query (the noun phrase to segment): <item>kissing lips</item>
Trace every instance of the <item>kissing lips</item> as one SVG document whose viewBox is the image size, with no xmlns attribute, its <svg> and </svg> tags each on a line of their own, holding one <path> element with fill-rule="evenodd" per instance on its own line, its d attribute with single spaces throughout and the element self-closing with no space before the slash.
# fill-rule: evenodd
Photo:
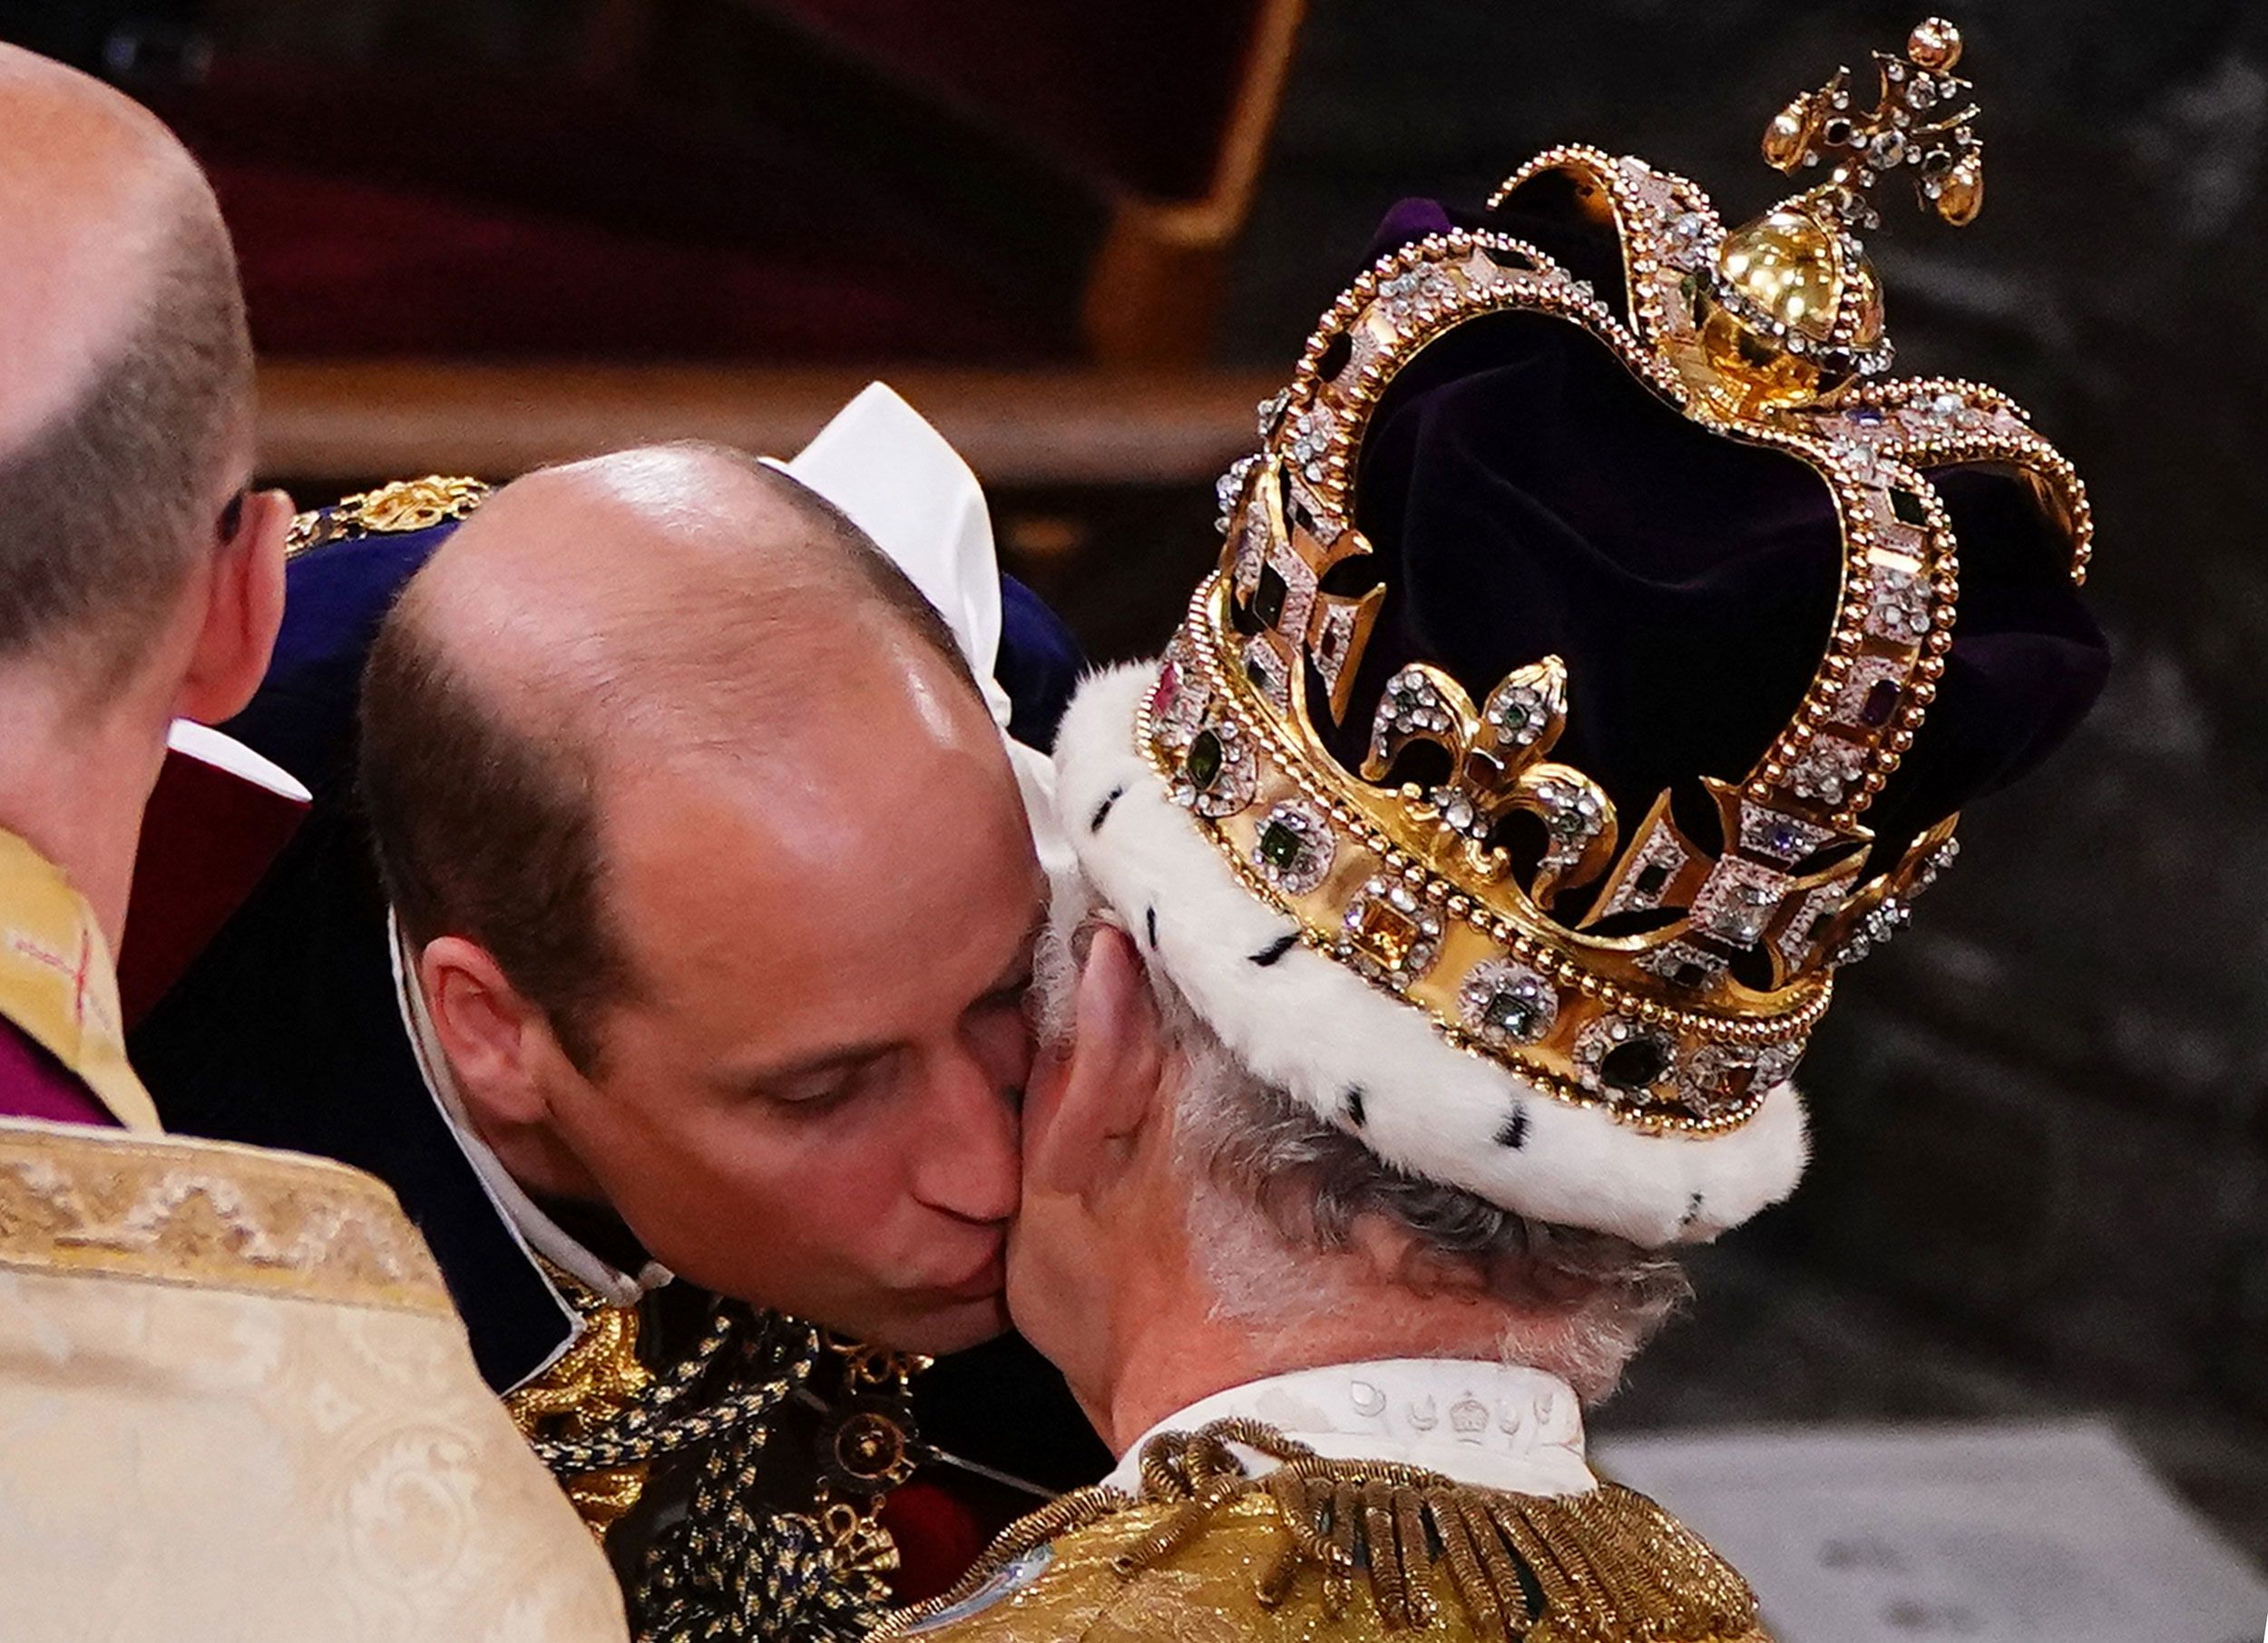
<svg viewBox="0 0 2268 1643">
<path fill-rule="evenodd" d="M 996 1244 L 991 1253 L 965 1276 L 953 1282 L 936 1286 L 936 1293 L 948 1301 L 971 1302 L 989 1298 L 1001 1293 L 1004 1286 L 1004 1252 Z"/>
</svg>

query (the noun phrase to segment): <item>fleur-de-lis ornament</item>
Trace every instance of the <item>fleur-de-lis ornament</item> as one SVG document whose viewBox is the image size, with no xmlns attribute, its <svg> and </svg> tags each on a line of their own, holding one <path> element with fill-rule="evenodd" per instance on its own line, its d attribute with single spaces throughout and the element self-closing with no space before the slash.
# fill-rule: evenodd
<svg viewBox="0 0 2268 1643">
<path fill-rule="evenodd" d="M 1503 878 L 1511 869 L 1508 852 L 1491 841 L 1500 822 L 1515 812 L 1531 813 L 1542 822 L 1549 838 L 1529 893 L 1540 904 L 1560 890 L 1589 883 L 1612 861 L 1618 833 L 1613 806 L 1603 789 L 1579 770 L 1546 758 L 1564 730 L 1568 711 L 1566 667 L 1558 656 L 1550 656 L 1509 674 L 1477 712 L 1461 683 L 1429 663 L 1412 663 L 1390 680 L 1375 716 L 1362 775 L 1374 782 L 1386 776 L 1405 750 L 1422 742 L 1446 752 L 1452 765 L 1446 779 L 1432 786 L 1405 783 L 1400 794 L 1413 820 L 1432 824 L 1435 859 L 1460 854 L 1473 870 L 1491 879 Z"/>
</svg>

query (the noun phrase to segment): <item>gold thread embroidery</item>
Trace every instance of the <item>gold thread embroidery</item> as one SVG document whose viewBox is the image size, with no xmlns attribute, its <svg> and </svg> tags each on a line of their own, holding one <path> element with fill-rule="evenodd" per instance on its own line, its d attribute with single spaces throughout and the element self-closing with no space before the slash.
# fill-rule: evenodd
<svg viewBox="0 0 2268 1643">
<path fill-rule="evenodd" d="M 1012 1526 L 952 1592 L 894 1614 L 872 1635 L 881 1640 L 949 1629 L 1012 1564 L 1045 1544 L 1058 1555 L 1022 1601 L 1066 1633 L 1084 1628 L 1100 1603 L 1117 1635 L 1174 1636 L 1194 1603 L 1224 1618 L 1223 1636 L 1235 1618 L 1314 1601 L 1354 1639 L 1430 1624 L 1444 1604 L 1461 1611 L 1473 1636 L 1524 1636 L 1535 1643 L 1693 1643 L 1758 1637 L 1755 1595 L 1741 1576 L 1682 1524 L 1645 1496 L 1608 1482 L 1582 1495 L 1545 1498 L 1490 1490 L 1399 1462 L 1326 1459 L 1258 1422 L 1229 1421 L 1152 1440 L 1142 1455 L 1143 1499 L 1100 1487 L 1074 1493 Z M 1205 1542 L 1217 1533 L 1248 1538 L 1263 1523 L 1276 1531 L 1275 1558 L 1210 1555 Z M 1229 1445 L 1256 1450 L 1281 1463 L 1261 1476 L 1247 1475 Z M 1083 1576 L 1100 1565 L 1112 1579 L 1098 1593 Z M 1008 1635 L 1041 1635 L 1009 1621 Z"/>
<path fill-rule="evenodd" d="M 429 1251 L 386 1188 L 372 1177 L 328 1161 L 185 1139 L 151 1139 L 29 1123 L 0 1123 L 0 1266 L 292 1296 L 343 1304 L 445 1315 L 453 1308 Z"/>
<path fill-rule="evenodd" d="M 406 533 L 430 528 L 445 521 L 464 519 L 480 505 L 491 490 L 487 484 L 473 478 L 430 475 L 422 478 L 395 482 L 365 493 L 350 494 L 328 507 L 296 515 L 287 538 L 286 554 L 292 558 L 334 541 L 352 540 L 372 533 Z"/>
</svg>

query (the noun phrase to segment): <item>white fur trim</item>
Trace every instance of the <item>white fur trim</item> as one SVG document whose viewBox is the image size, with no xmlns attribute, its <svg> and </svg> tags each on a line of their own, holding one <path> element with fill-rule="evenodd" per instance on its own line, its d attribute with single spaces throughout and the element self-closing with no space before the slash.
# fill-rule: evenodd
<svg viewBox="0 0 2268 1643">
<path fill-rule="evenodd" d="M 1059 814 L 1083 872 L 1159 968 L 1255 1075 L 1282 1088 L 1402 1169 L 1464 1188 L 1530 1218 L 1609 1232 L 1647 1247 L 1706 1240 L 1788 1196 L 1801 1174 L 1809 1150 L 1802 1102 L 1792 1083 L 1774 1088 L 1745 1126 L 1711 1137 L 1649 1133 L 1540 1092 L 1504 1068 L 1447 1044 L 1422 1012 L 1393 999 L 1328 956 L 1297 944 L 1267 966 L 1252 960 L 1295 931 L 1293 920 L 1253 896 L 1187 812 L 1176 806 L 1137 745 L 1136 712 L 1157 671 L 1148 662 L 1107 670 L 1084 681 L 1062 721 L 1056 749 Z M 1364 1123 L 1356 1130 L 1344 1116 L 1349 1089 L 1362 1090 Z M 1498 1140 L 1518 1110 L 1526 1116 L 1518 1148 Z"/>
</svg>

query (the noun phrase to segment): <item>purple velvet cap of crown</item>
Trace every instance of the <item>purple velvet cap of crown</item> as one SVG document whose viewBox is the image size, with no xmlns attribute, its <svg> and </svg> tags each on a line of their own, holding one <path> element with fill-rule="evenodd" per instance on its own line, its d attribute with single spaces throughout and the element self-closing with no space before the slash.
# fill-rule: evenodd
<svg viewBox="0 0 2268 1643">
<path fill-rule="evenodd" d="M 1602 344 L 1567 321 L 1523 312 L 1470 322 L 1420 354 L 1386 391 L 1360 451 L 1356 519 L 1375 552 L 1334 573 L 1339 592 L 1383 579 L 1389 590 L 1344 720 L 1325 735 L 1342 763 L 1358 765 L 1383 683 L 1405 662 L 1426 660 L 1453 674 L 1478 701 L 1511 670 L 1555 652 L 1569 664 L 1570 712 L 1555 755 L 1603 784 L 1622 816 L 1634 821 L 1664 788 L 1688 788 L 1700 774 L 1739 781 L 1793 714 L 1826 648 L 1843 553 L 1831 495 L 1819 474 L 1789 455 L 1710 433 L 1642 386 Z M 1933 822 L 2035 766 L 2077 725 L 2101 689 L 2108 647 L 2068 577 L 2068 546 L 2021 480 L 1971 468 L 1932 474 L 1959 534 L 1960 592 L 1954 643 L 1935 703 L 1900 768 L 1863 818 L 1878 834 L 1878 868 Z M 1494 227 L 1539 245 L 1620 307 L 1624 291 L 1615 230 L 1547 197 L 1484 214 L 1459 213 L 1432 200 L 1403 200 L 1383 220 L 1372 256 L 1455 227 Z"/>
</svg>

